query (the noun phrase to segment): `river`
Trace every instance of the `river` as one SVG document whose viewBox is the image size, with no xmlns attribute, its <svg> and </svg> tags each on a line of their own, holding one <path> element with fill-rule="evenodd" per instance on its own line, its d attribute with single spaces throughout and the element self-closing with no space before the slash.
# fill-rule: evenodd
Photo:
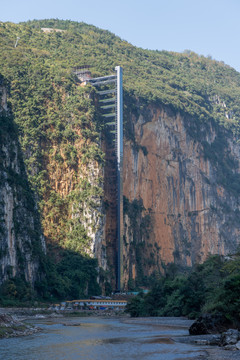
<svg viewBox="0 0 240 360">
<path fill-rule="evenodd" d="M 108 318 L 92 317 L 82 318 L 65 318 L 34 320 L 34 324 L 40 326 L 44 331 L 30 336 L 15 338 L 4 339 L 0 340 L 0 359 L 5 360 L 116 360 L 130 359 L 143 360 L 166 360 L 193 359 L 205 353 L 204 347 L 183 343 L 177 341 L 178 337 L 184 336 L 188 335 L 188 328 L 192 321 L 178 318 Z"/>
</svg>

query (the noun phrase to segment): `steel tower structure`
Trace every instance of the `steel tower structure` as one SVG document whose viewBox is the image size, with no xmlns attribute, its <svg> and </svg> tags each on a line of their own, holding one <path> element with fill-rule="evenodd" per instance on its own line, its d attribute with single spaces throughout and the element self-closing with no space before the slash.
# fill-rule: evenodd
<svg viewBox="0 0 240 360">
<path fill-rule="evenodd" d="M 119 292 L 123 289 L 123 89 L 122 68 L 116 65 L 114 74 L 106 76 L 94 78 L 89 78 L 89 66 L 84 66 L 73 71 L 83 83 L 89 83 L 97 88 L 97 91 L 101 105 L 102 116 L 112 138 L 111 140 L 114 144 L 115 152 L 116 171 L 117 173 L 116 180 L 117 195 L 116 193 L 117 207 L 117 227 L 116 231 L 117 241 L 117 276 L 116 287 Z"/>
</svg>

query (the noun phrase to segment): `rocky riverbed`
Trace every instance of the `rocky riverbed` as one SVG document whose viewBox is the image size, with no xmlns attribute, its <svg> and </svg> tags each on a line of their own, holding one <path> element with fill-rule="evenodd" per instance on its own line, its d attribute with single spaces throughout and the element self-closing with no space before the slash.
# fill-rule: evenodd
<svg viewBox="0 0 240 360">
<path fill-rule="evenodd" d="M 41 331 L 40 327 L 32 325 L 26 323 L 26 321 L 34 319 L 55 319 L 64 326 L 69 326 L 66 316 L 89 317 L 94 317 L 98 316 L 107 318 L 124 316 L 123 323 L 135 323 L 134 319 L 127 317 L 122 313 L 116 314 L 112 312 L 97 312 L 92 311 L 68 313 L 52 312 L 41 309 L 19 309 L 13 308 L 11 309 L 0 309 L 0 338 L 16 337 L 30 335 Z M 203 351 L 200 357 L 190 357 L 190 359 L 200 360 L 225 360 L 229 359 L 234 360 L 240 360 L 240 332 L 236 329 L 229 329 L 221 334 L 211 334 L 183 336 L 170 338 L 176 343 L 181 343 L 192 344 L 203 347 Z M 151 323 L 152 325 L 156 324 L 157 325 L 173 326 L 171 318 L 170 319 L 166 318 L 152 318 Z M 76 319 L 78 321 L 71 320 L 71 326 L 81 326 L 81 319 L 80 321 Z M 192 322 L 186 319 L 184 323 L 183 318 L 181 321 L 181 325 L 190 326 Z M 142 320 L 138 319 L 138 322 L 142 322 L 144 324 L 149 319 L 142 318 Z"/>
<path fill-rule="evenodd" d="M 41 328 L 28 324 L 27 321 L 29 320 L 46 319 L 68 317 L 105 317 L 109 318 L 114 317 L 128 317 L 123 311 L 111 311 L 107 310 L 101 311 L 90 310 L 72 311 L 54 311 L 41 308 L 0 308 L 0 338 L 9 337 L 13 337 L 30 335 L 41 331 Z"/>
</svg>

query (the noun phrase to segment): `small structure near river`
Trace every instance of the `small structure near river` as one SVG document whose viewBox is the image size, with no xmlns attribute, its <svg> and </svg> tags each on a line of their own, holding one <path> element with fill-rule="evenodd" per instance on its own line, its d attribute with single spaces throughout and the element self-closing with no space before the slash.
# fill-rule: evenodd
<svg viewBox="0 0 240 360">
<path fill-rule="evenodd" d="M 53 305 L 52 309 L 55 310 L 124 310 L 126 305 L 127 305 L 127 301 L 125 300 L 99 299 L 82 299 L 80 300 L 75 300 L 64 302 L 60 303 L 62 304 L 57 304 Z"/>
</svg>

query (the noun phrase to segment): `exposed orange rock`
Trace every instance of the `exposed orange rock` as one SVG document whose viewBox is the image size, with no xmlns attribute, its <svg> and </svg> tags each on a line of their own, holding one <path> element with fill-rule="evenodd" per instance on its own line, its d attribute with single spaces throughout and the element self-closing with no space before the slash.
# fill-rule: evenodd
<svg viewBox="0 0 240 360">
<path fill-rule="evenodd" d="M 138 145 L 137 150 L 132 141 L 126 140 L 124 150 L 124 194 L 131 202 L 135 199 L 142 199 L 146 214 L 151 213 L 152 228 L 142 250 L 145 261 L 154 257 L 155 264 L 143 265 L 144 274 L 148 275 L 157 270 L 161 270 L 161 265 L 172 262 L 190 266 L 197 262 L 203 262 L 209 254 L 226 254 L 236 248 L 240 240 L 239 223 L 229 227 L 230 214 L 224 212 L 223 206 L 226 201 L 233 212 L 237 206 L 236 199 L 222 187 L 216 185 L 216 170 L 214 166 L 204 155 L 201 143 L 193 139 L 187 132 L 185 125 L 185 119 L 179 115 L 173 114 L 170 110 L 158 107 L 150 106 L 136 119 L 133 115 L 135 141 Z M 129 218 L 125 214 L 125 233 L 126 241 L 124 253 L 125 265 L 125 283 L 127 284 L 128 278 L 134 278 L 135 271 L 131 270 L 137 262 L 136 254 L 130 259 L 128 252 L 133 237 L 130 229 Z M 216 135 L 213 128 L 207 135 L 207 141 L 212 142 Z M 144 146 L 147 151 L 144 156 Z M 144 239 L 138 239 L 139 243 Z"/>
</svg>

